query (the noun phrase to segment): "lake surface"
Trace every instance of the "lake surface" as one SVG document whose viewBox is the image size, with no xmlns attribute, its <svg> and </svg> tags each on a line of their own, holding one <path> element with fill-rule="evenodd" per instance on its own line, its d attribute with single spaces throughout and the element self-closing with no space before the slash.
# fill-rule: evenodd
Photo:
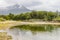
<svg viewBox="0 0 60 40">
<path fill-rule="evenodd" d="M 44 25 L 44 27 L 40 25 L 40 26 L 36 26 L 36 28 L 33 26 L 30 25 L 30 26 L 27 25 L 25 26 L 25 25 L 22 25 L 22 26 L 19 25 L 18 27 L 17 26 L 12 28 L 12 29 L 8 29 L 4 31 L 6 32 L 9 34 L 13 37 L 13 40 L 60 40 L 60 28 L 59 28 L 60 26 L 55 26 L 55 25 L 51 27 L 50 25 L 49 26 L 46 26 Z M 27 28 L 26 26 L 28 26 Z M 39 27 L 37 28 L 37 27 Z M 24 27 L 23 26 L 24 26 Z M 31 27 L 30 26 L 31 26 Z M 31 27 L 32 27 L 32 28 Z M 31 28 L 31 29 L 30 29 Z M 44 28 L 45 28 L 45 29 Z M 41 29 L 41 30 L 40 30 Z M 42 30 L 43 29 L 43 30 Z M 48 31 L 47 31 L 48 30 Z"/>
</svg>

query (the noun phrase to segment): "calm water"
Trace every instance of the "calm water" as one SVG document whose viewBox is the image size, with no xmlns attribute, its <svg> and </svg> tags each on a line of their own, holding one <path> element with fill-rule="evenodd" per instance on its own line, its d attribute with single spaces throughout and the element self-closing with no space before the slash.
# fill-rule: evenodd
<svg viewBox="0 0 60 40">
<path fill-rule="evenodd" d="M 55 29 L 50 32 L 51 31 L 38 31 L 34 32 L 36 31 L 32 32 L 31 30 L 23 30 L 16 28 L 12 28 L 14 29 L 9 29 L 5 31 L 13 37 L 13 40 L 60 40 L 60 28 Z M 54 26 L 54 28 L 55 28 L 55 27 Z"/>
</svg>

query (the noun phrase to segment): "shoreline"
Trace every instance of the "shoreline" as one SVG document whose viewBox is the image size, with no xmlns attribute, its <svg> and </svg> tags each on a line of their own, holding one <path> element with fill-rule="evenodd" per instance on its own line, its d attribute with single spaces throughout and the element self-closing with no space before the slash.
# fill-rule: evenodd
<svg viewBox="0 0 60 40">
<path fill-rule="evenodd" d="M 0 24 L 53 24 L 60 25 L 60 23 L 58 22 L 47 22 L 41 21 L 38 22 L 34 21 L 36 22 L 31 22 L 27 21 L 29 22 L 19 21 L 4 21 L 0 22 Z"/>
<path fill-rule="evenodd" d="M 5 30 L 10 28 L 11 27 L 19 25 L 58 25 L 56 26 L 60 25 L 60 23 L 55 22 L 57 23 L 51 22 L 29 22 L 17 21 L 2 21 L 4 22 L 0 22 L 0 30 Z"/>
</svg>

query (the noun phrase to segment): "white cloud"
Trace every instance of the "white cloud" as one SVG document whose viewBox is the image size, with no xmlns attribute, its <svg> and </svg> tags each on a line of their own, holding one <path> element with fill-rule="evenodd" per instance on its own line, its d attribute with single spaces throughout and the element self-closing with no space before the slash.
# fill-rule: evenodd
<svg viewBox="0 0 60 40">
<path fill-rule="evenodd" d="M 0 0 L 0 7 L 4 7 L 8 5 L 7 4 L 4 0 Z"/>
<path fill-rule="evenodd" d="M 40 10 L 58 10 L 59 9 L 60 11 L 60 0 L 0 0 L 0 7 L 4 7 L 9 6 L 16 4 L 23 5 L 29 8 L 30 9 L 32 9 L 37 10 L 35 9 Z"/>
</svg>

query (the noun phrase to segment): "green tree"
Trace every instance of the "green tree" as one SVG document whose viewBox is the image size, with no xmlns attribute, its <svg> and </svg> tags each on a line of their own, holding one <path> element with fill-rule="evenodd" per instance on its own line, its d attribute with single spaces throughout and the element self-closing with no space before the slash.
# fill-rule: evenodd
<svg viewBox="0 0 60 40">
<path fill-rule="evenodd" d="M 10 12 L 8 16 L 10 20 L 13 20 L 14 16 L 15 15 L 11 13 Z"/>
</svg>

